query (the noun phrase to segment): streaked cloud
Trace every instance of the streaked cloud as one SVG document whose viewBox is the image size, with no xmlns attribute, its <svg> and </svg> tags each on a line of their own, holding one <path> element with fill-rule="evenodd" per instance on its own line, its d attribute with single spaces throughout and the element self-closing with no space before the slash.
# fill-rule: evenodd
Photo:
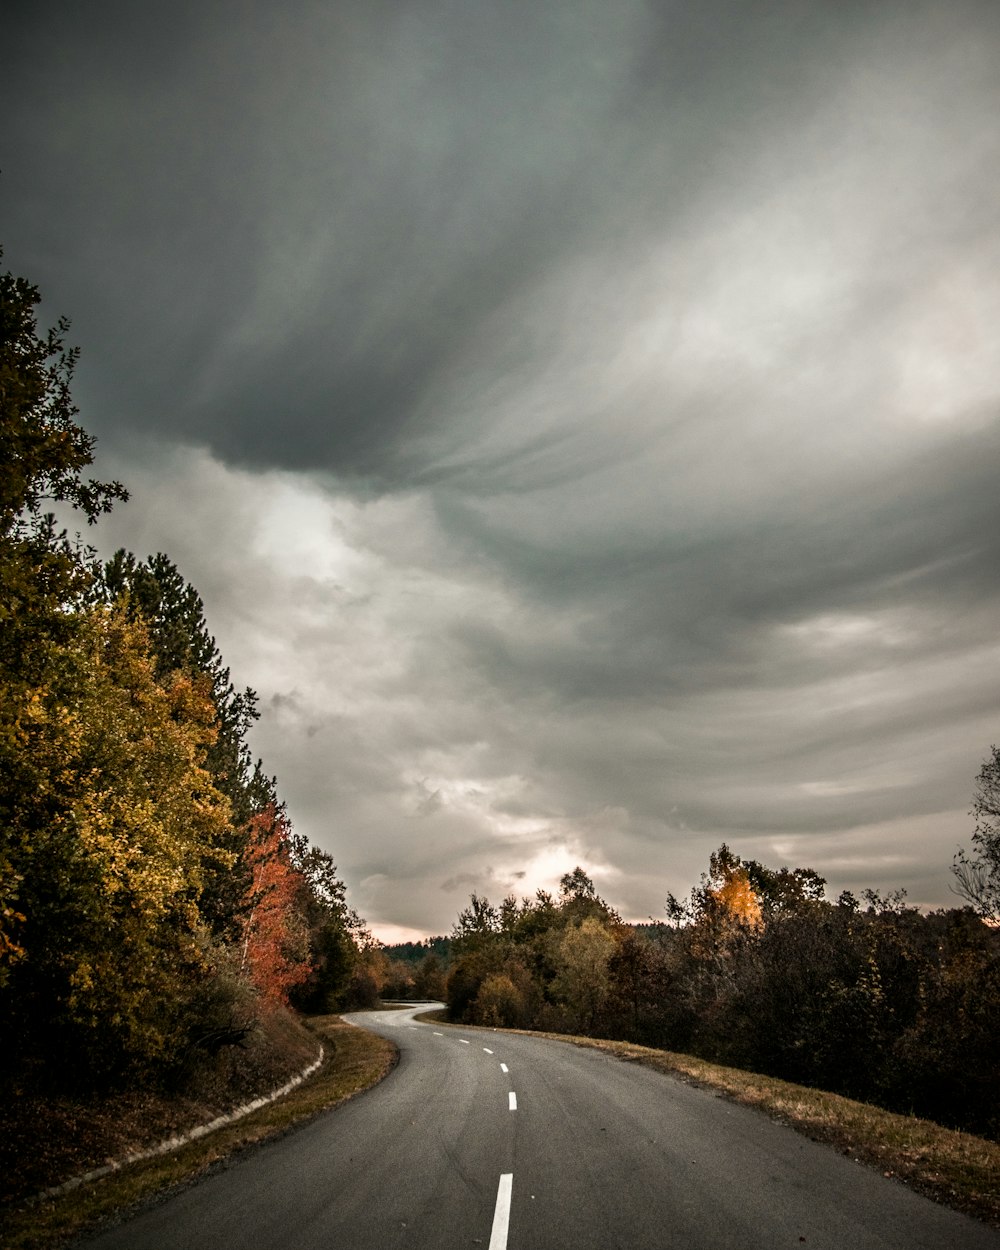
<svg viewBox="0 0 1000 1250">
<path fill-rule="evenodd" d="M 685 892 L 722 838 L 749 856 L 816 867 L 838 888 L 907 886 L 915 902 L 947 906 L 951 855 L 970 830 L 966 813 L 977 765 L 997 733 L 1000 410 L 998 202 L 1000 11 L 994 5 L 769 3 L 397 5 L 369 0 L 272 14 L 263 6 L 174 6 L 149 25 L 131 5 L 18 11 L 10 25 L 2 92 L 14 124 L 1 187 L 8 264 L 41 284 L 52 317 L 68 312 L 84 352 L 77 390 L 85 424 L 100 437 L 100 470 L 126 479 L 135 499 L 100 526 L 101 547 L 167 551 L 199 590 L 236 679 L 258 688 L 264 713 L 255 740 L 302 830 L 335 852 L 357 907 L 386 932 L 445 930 L 469 890 L 530 892 L 581 861 L 625 915 L 658 914 L 667 890 Z M 50 77 L 42 99 L 30 85 L 43 47 Z"/>
</svg>

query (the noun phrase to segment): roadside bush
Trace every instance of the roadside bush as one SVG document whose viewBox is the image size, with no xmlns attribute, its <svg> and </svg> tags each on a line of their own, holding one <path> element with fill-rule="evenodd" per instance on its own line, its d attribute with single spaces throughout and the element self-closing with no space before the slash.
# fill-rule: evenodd
<svg viewBox="0 0 1000 1250">
<path fill-rule="evenodd" d="M 527 1013 L 524 995 L 506 974 L 490 974 L 481 984 L 472 1009 L 473 1022 L 486 1026 L 503 1027 L 524 1027 L 527 1023 Z"/>
</svg>

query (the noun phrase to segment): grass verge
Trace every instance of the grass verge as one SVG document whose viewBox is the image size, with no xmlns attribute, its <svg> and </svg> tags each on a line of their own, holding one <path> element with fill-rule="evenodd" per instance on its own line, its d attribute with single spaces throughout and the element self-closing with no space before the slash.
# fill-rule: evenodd
<svg viewBox="0 0 1000 1250">
<path fill-rule="evenodd" d="M 825 1143 L 934 1200 L 1000 1228 L 1000 1144 L 966 1133 L 948 1129 L 930 1121 L 889 1112 L 842 1096 L 764 1076 L 703 1061 L 695 1057 L 622 1042 L 578 1036 L 521 1030 L 496 1030 L 515 1032 L 595 1049 L 685 1080 L 760 1111 L 813 1139 Z M 448 1024 L 445 1012 L 426 1012 L 422 1018 Z"/>
<path fill-rule="evenodd" d="M 323 1043 L 328 1056 L 317 1073 L 283 1098 L 172 1153 L 122 1167 L 111 1174 L 52 1199 L 41 1199 L 15 1207 L 5 1213 L 2 1242 L 5 1250 L 51 1250 L 84 1233 L 130 1213 L 156 1195 L 191 1182 L 224 1159 L 248 1147 L 281 1136 L 296 1125 L 375 1085 L 394 1067 L 398 1053 L 390 1041 L 346 1023 L 336 1015 L 310 1019 L 309 1026 Z"/>
</svg>

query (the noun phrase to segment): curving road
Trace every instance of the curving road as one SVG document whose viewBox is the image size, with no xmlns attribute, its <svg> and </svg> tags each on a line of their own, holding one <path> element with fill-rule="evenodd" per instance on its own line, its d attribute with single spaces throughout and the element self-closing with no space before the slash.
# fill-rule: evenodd
<svg viewBox="0 0 1000 1250">
<path fill-rule="evenodd" d="M 648 1069 L 563 1043 L 481 1029 L 446 1029 L 414 1019 L 423 1007 L 394 1012 L 360 1013 L 346 1018 L 395 1040 L 402 1054 L 396 1071 L 379 1086 L 87 1244 L 105 1250 L 445 1250 L 479 1246 L 487 1250 L 770 1250 L 805 1246 L 814 1250 L 999 1250 L 1000 1233 L 947 1210 L 756 1113 Z"/>
</svg>

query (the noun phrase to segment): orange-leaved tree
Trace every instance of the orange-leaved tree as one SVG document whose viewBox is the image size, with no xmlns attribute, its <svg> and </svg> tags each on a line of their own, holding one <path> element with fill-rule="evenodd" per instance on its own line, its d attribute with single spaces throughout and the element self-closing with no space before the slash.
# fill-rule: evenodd
<svg viewBox="0 0 1000 1250">
<path fill-rule="evenodd" d="M 287 1003 L 290 990 L 307 980 L 313 968 L 307 924 L 303 914 L 304 892 L 308 889 L 304 877 L 291 863 L 291 825 L 281 805 L 270 803 L 251 819 L 248 852 L 252 877 L 244 922 L 241 969 L 266 1003 L 277 1004 Z"/>
</svg>

